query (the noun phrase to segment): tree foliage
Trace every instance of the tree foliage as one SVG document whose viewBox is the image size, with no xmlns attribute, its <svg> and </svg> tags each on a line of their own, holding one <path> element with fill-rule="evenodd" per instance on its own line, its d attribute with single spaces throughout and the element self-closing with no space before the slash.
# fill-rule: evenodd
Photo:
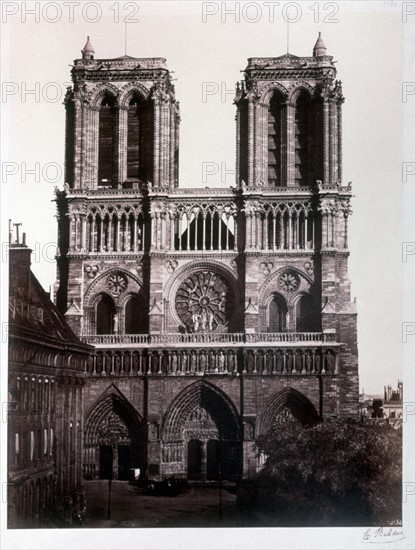
<svg viewBox="0 0 416 550">
<path fill-rule="evenodd" d="M 267 457 L 265 466 L 259 476 L 255 507 L 276 519 L 276 524 L 297 525 L 337 525 L 352 526 L 357 525 L 380 525 L 401 519 L 401 472 L 402 468 L 401 447 L 401 430 L 397 430 L 385 423 L 362 423 L 351 420 L 334 420 L 303 427 L 296 422 L 283 425 L 273 432 L 256 440 L 257 449 Z"/>
<path fill-rule="evenodd" d="M 383 416 L 383 401 L 380 399 L 373 399 L 372 407 L 373 409 L 372 417 L 375 418 L 382 418 Z"/>
</svg>

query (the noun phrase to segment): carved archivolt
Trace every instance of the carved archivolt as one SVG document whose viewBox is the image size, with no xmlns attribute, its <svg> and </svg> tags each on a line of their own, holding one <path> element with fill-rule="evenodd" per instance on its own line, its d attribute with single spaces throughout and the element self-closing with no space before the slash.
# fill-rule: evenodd
<svg viewBox="0 0 416 550">
<path fill-rule="evenodd" d="M 98 85 L 88 92 L 88 98 L 90 98 L 90 104 L 94 107 L 99 107 L 100 103 L 105 96 L 106 95 L 112 95 L 116 100 L 119 94 L 119 89 L 111 83 L 107 82 Z"/>
<path fill-rule="evenodd" d="M 163 422 L 161 432 L 161 438 L 164 442 L 168 441 L 175 442 L 183 440 L 184 436 L 184 431 L 187 426 L 187 423 L 197 409 L 205 409 L 207 416 L 209 415 L 210 425 L 215 424 L 224 438 L 236 441 L 240 439 L 240 422 L 236 408 L 227 395 L 223 393 L 220 389 L 209 383 L 199 381 L 189 386 L 174 399 L 166 412 Z"/>
<path fill-rule="evenodd" d="M 271 98 L 275 91 L 279 92 L 283 97 L 286 101 L 288 97 L 288 89 L 281 84 L 277 82 L 271 82 L 262 88 L 260 92 L 260 102 L 267 104 L 270 102 Z"/>
<path fill-rule="evenodd" d="M 120 92 L 119 101 L 120 106 L 128 107 L 130 101 L 132 97 L 136 94 L 140 95 L 145 101 L 149 96 L 149 91 L 146 87 L 139 83 L 135 82 L 136 83 L 129 83 L 121 88 Z"/>
<path fill-rule="evenodd" d="M 318 414 L 315 407 L 312 403 L 305 395 L 291 387 L 287 387 L 282 390 L 271 398 L 263 413 L 259 417 L 256 428 L 257 435 L 265 435 L 277 426 L 275 425 L 295 419 L 303 424 L 308 424 L 316 422 L 319 418 Z"/>
<path fill-rule="evenodd" d="M 309 95 L 311 99 L 313 97 L 315 93 L 315 89 L 311 85 L 306 82 L 302 81 L 303 82 L 296 82 L 292 84 L 289 88 L 289 100 L 293 102 L 302 91 L 306 91 L 308 95 Z"/>
</svg>

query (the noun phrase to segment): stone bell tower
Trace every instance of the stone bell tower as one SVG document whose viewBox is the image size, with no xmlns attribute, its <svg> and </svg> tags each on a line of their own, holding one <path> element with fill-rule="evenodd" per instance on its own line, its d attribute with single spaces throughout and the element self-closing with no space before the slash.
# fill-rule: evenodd
<svg viewBox="0 0 416 550">
<path fill-rule="evenodd" d="M 169 71 L 163 58 L 134 58 L 127 55 L 112 59 L 94 59 L 94 50 L 88 37 L 81 59 L 75 60 L 72 70 L 73 86 L 68 89 L 65 101 L 66 113 L 65 192 L 58 194 L 58 207 L 60 215 L 58 268 L 59 286 L 57 302 L 76 334 L 89 332 L 90 317 L 88 307 L 84 302 L 85 285 L 108 269 L 121 264 L 132 266 L 138 279 L 142 279 L 148 270 L 144 267 L 143 252 L 151 238 L 146 196 L 153 187 L 167 189 L 178 186 L 179 109 Z M 125 279 L 119 274 L 114 283 L 114 292 L 122 292 Z M 111 325 L 122 329 L 123 320 L 113 310 Z M 142 298 L 147 305 L 150 297 L 143 294 Z"/>
<path fill-rule="evenodd" d="M 310 57 L 298 57 L 289 53 L 276 58 L 249 58 L 244 80 L 237 84 L 237 185 L 241 190 L 245 206 L 245 295 L 253 297 L 246 309 L 245 326 L 246 333 L 298 333 L 318 331 L 336 344 L 337 354 L 327 351 L 320 356 L 308 351 L 302 360 L 310 362 L 309 353 L 313 354 L 312 362 L 333 361 L 342 366 L 339 371 L 341 383 L 332 395 L 343 395 L 341 410 L 352 413 L 356 406 L 358 387 L 355 304 L 350 302 L 350 285 L 348 277 L 348 217 L 350 213 L 351 185 L 342 182 L 342 105 L 344 101 L 341 82 L 336 79 L 335 65 L 320 34 Z M 294 349 L 292 361 L 297 353 Z"/>
</svg>

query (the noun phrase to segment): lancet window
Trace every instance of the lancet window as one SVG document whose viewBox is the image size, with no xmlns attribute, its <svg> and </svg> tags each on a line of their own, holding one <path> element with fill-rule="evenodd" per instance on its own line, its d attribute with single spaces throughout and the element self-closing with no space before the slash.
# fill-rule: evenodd
<svg viewBox="0 0 416 550">
<path fill-rule="evenodd" d="M 110 95 L 106 95 L 102 101 L 99 110 L 99 123 L 98 146 L 98 187 L 112 187 L 115 175 L 115 131 L 116 109 L 116 103 L 114 98 Z"/>
<path fill-rule="evenodd" d="M 195 206 L 195 208 L 183 209 L 179 211 L 174 221 L 174 242 L 175 250 L 182 250 L 186 251 L 193 250 L 234 250 L 236 246 L 236 227 L 235 214 L 231 209 L 226 207 L 222 210 L 212 208 L 204 209 Z"/>
<path fill-rule="evenodd" d="M 284 181 L 283 176 L 284 165 L 283 158 L 283 128 L 285 104 L 282 96 L 276 91 L 271 99 L 268 112 L 268 182 L 269 186 L 276 187 L 282 186 Z"/>
</svg>

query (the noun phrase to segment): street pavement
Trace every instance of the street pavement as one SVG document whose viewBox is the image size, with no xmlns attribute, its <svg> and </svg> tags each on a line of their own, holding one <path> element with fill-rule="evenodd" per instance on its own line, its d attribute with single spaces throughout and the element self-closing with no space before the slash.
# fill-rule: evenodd
<svg viewBox="0 0 416 550">
<path fill-rule="evenodd" d="M 222 488 L 220 505 L 220 489 L 211 487 L 193 487 L 190 491 L 174 497 L 145 495 L 142 490 L 126 481 L 113 481 L 111 485 L 110 506 L 110 519 L 108 519 L 108 508 L 109 486 L 108 481 L 104 480 L 84 481 L 87 501 L 87 514 L 85 527 L 91 528 L 178 527 L 229 527 L 260 526 L 254 518 L 248 517 L 237 507 L 236 496 Z"/>
</svg>

